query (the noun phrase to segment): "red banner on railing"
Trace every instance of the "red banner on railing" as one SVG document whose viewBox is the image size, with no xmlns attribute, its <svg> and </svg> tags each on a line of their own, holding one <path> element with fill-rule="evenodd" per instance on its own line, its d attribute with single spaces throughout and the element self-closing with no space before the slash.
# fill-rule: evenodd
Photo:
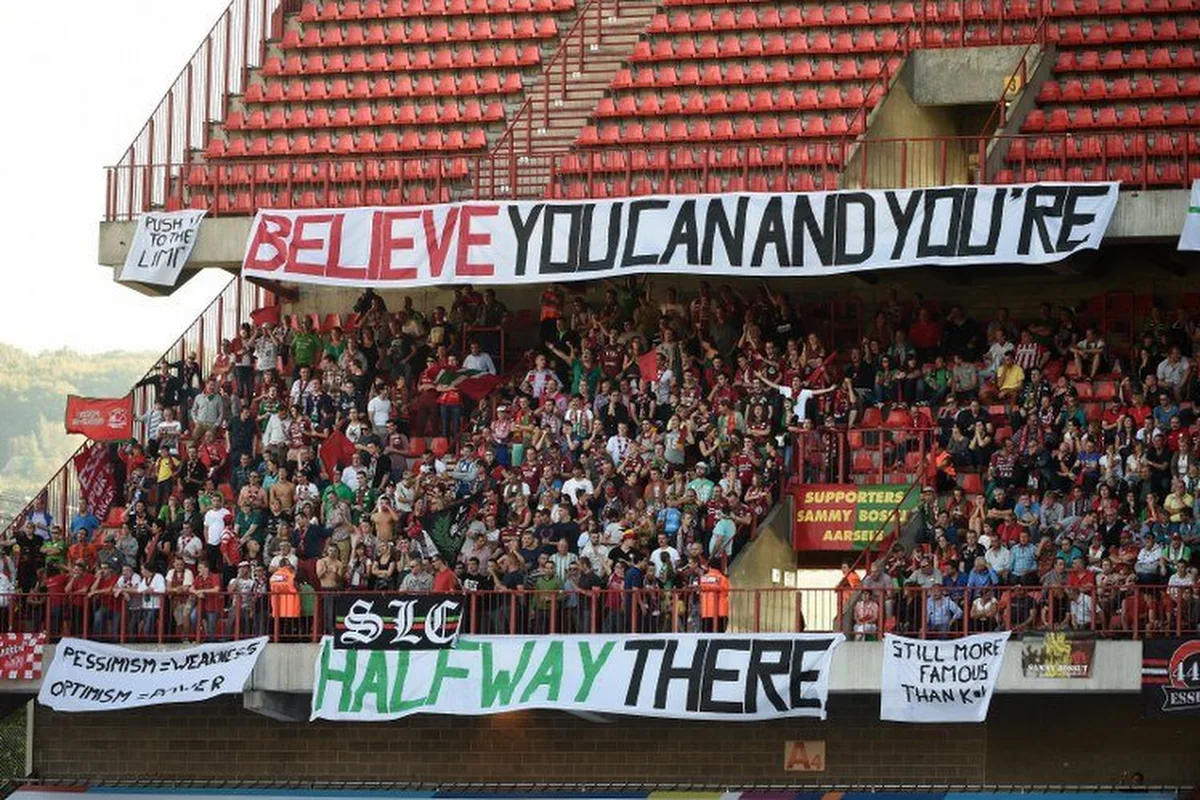
<svg viewBox="0 0 1200 800">
<path fill-rule="evenodd" d="M 9 680 L 38 680 L 42 674 L 43 651 L 46 639 L 45 633 L 7 633 L 0 637 L 0 679 Z"/>
<path fill-rule="evenodd" d="M 111 441 L 131 439 L 133 430 L 133 396 L 129 395 L 115 399 L 82 397 L 68 394 L 64 424 L 67 432 L 81 434 L 94 441 Z"/>
</svg>

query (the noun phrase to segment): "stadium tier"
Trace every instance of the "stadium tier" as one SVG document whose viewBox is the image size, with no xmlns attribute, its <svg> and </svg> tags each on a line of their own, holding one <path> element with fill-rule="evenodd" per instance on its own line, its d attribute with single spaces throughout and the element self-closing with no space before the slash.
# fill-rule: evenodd
<svg viewBox="0 0 1200 800">
<path fill-rule="evenodd" d="M 761 2 L 730 5 L 678 0 L 659 5 L 631 0 L 473 0 L 469 2 L 241 2 L 219 23 L 109 178 L 108 217 L 112 220 L 154 208 L 194 208 L 228 216 L 269 208 L 415 204 L 500 197 L 610 197 L 659 193 L 877 188 L 954 183 L 1121 180 L 1127 187 L 1181 187 L 1200 174 L 1200 21 L 1194 0 L 880 2 L 843 5 Z M 905 74 L 931 53 L 959 53 L 964 61 L 940 63 L 941 85 L 948 69 L 998 75 L 972 98 L 924 98 L 904 122 L 887 101 L 914 88 Z M 922 167 L 947 151 L 963 151 L 961 166 Z M 960 106 L 959 124 L 944 114 L 949 103 Z M 909 163 L 868 169 L 866 160 Z"/>
</svg>

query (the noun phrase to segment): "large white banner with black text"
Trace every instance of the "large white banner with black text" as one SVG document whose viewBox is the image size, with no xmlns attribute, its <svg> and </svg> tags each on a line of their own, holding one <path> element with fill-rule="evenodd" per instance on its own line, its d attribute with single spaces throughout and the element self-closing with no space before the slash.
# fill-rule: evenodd
<svg viewBox="0 0 1200 800">
<path fill-rule="evenodd" d="M 189 648 L 161 651 L 141 650 L 65 637 L 56 646 L 53 660 L 44 678 L 38 697 L 39 702 L 56 710 L 70 712 L 108 711 L 163 704 L 198 702 L 220 695 L 241 692 L 267 642 L 267 636 L 233 642 L 208 644 Z"/>
<path fill-rule="evenodd" d="M 985 720 L 1000 669 L 1009 632 L 979 634 L 945 640 L 918 640 L 885 633 L 881 681 L 881 719 L 887 721 L 926 723 L 959 722 L 981 722 Z"/>
<path fill-rule="evenodd" d="M 118 280 L 122 282 L 131 282 L 173 287 L 178 283 L 179 277 L 193 250 L 206 212 L 201 209 L 175 212 L 147 212 L 140 215 L 137 220 L 134 235 Z"/>
<path fill-rule="evenodd" d="M 1117 201 L 1118 183 L 1044 183 L 1000 186 L 955 186 L 901 190 L 645 197 L 588 201 L 473 202 L 413 207 L 259 211 L 251 229 L 242 271 L 245 276 L 299 283 L 390 288 L 456 284 L 521 284 L 605 278 L 636 273 L 681 273 L 758 278 L 815 275 L 927 265 L 1043 264 L 1061 261 L 1077 251 L 1099 248 Z"/>
<path fill-rule="evenodd" d="M 331 636 L 323 639 L 315 665 L 312 718 L 352 721 L 388 721 L 416 713 L 483 715 L 523 709 L 551 709 L 662 717 L 736 721 L 791 717 L 825 718 L 832 656 L 843 635 L 783 634 L 728 635 L 681 634 L 677 635 L 593 635 L 546 637 L 459 637 L 456 647 L 437 650 L 336 650 Z"/>
</svg>

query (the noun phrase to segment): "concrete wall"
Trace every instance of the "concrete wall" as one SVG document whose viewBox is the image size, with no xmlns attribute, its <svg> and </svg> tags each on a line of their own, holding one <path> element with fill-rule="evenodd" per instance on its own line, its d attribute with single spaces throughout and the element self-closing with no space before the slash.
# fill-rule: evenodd
<svg viewBox="0 0 1200 800">
<path fill-rule="evenodd" d="M 41 779 L 127 780 L 135 777 L 241 781 L 366 780 L 421 782 L 542 782 L 697 783 L 720 786 L 775 784 L 827 785 L 852 783 L 923 784 L 1020 783 L 1088 784 L 1115 782 L 1122 772 L 1141 769 L 1149 783 L 1191 784 L 1200 778 L 1194 743 L 1200 740 L 1200 716 L 1167 722 L 1141 719 L 1140 697 L 1093 694 L 1073 697 L 1050 696 L 1031 703 L 1027 697 L 996 697 L 987 723 L 975 725 L 904 725 L 879 722 L 876 697 L 845 695 L 831 697 L 828 721 L 802 720 L 725 724 L 625 717 L 596 722 L 554 712 L 522 712 L 474 718 L 420 715 L 389 723 L 284 723 L 244 710 L 238 698 L 105 714 L 58 714 L 38 705 L 33 726 L 34 771 Z M 828 764 L 822 773 L 786 773 L 782 766 L 786 740 L 824 740 Z"/>
<path fill-rule="evenodd" d="M 995 104 L 1004 90 L 1005 85 L 1026 49 L 1025 45 L 958 48 L 936 50 L 919 50 L 910 55 L 911 71 L 907 69 L 903 80 L 915 103 L 922 106 L 955 106 L 979 104 Z"/>
</svg>

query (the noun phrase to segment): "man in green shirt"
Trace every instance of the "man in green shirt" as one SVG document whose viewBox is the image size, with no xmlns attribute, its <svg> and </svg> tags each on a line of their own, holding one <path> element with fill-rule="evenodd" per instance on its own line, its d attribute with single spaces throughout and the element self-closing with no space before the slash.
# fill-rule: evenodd
<svg viewBox="0 0 1200 800">
<path fill-rule="evenodd" d="M 557 609 L 562 603 L 552 603 L 552 598 L 557 599 L 556 595 L 564 589 L 563 581 L 558 577 L 553 562 L 547 562 L 533 584 L 533 593 L 530 599 L 529 604 L 531 615 L 531 632 L 540 633 L 546 633 L 550 630 L 549 626 L 551 607 Z"/>
<path fill-rule="evenodd" d="M 315 362 L 318 353 L 321 349 L 322 343 L 320 336 L 314 332 L 311 317 L 305 317 L 302 323 L 302 329 L 294 335 L 292 342 L 292 360 L 297 367 L 312 366 Z"/>
</svg>

